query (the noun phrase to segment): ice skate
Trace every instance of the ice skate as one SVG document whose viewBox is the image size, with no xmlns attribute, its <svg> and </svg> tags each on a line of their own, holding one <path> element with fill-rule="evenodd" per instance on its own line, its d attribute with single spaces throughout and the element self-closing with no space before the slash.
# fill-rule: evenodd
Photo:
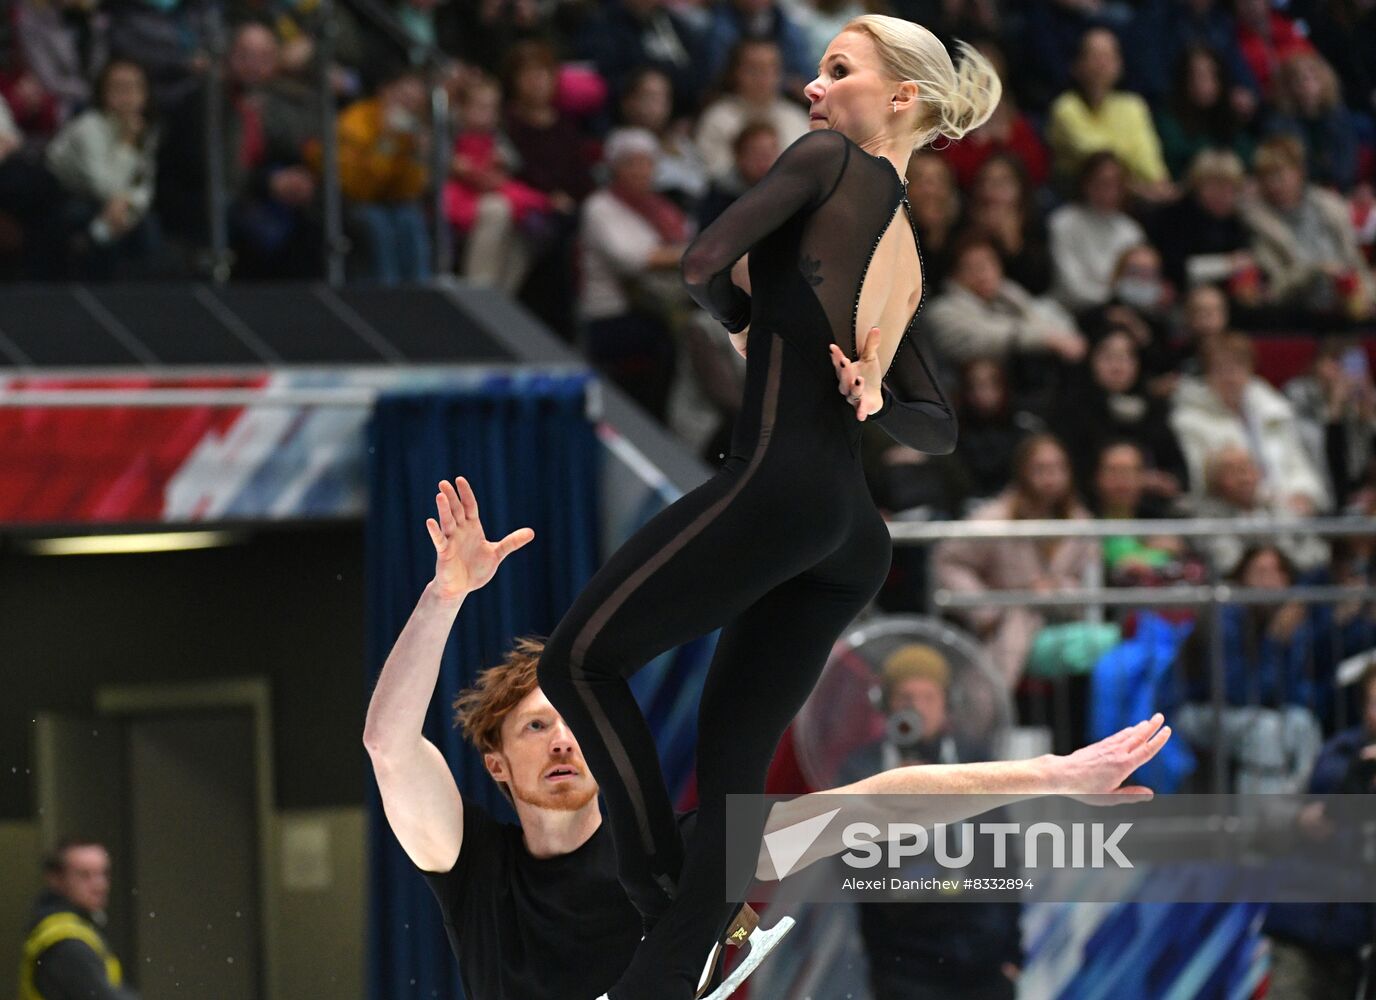
<svg viewBox="0 0 1376 1000">
<path fill-rule="evenodd" d="M 727 928 L 721 940 L 715 943 L 700 978 L 695 995 L 695 1000 L 702 998 L 716 985 L 717 971 L 724 954 L 724 945 L 729 944 L 740 948 L 755 930 L 759 921 L 758 915 L 749 904 L 742 904 Z"/>
<path fill-rule="evenodd" d="M 747 932 L 740 946 L 744 948 L 744 955 L 736 967 L 718 987 L 704 997 L 702 993 L 697 994 L 703 1000 L 727 1000 L 760 965 L 795 924 L 793 918 L 785 916 L 769 928 L 756 927 Z M 704 978 L 709 978 L 720 951 L 719 945 L 715 950 Z"/>
</svg>

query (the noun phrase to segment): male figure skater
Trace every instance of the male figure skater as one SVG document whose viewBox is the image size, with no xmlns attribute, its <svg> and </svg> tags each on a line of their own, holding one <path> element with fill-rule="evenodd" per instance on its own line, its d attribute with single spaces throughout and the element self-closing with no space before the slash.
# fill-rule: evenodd
<svg viewBox="0 0 1376 1000">
<path fill-rule="evenodd" d="M 503 662 L 479 675 L 476 686 L 455 699 L 457 722 L 484 755 L 485 766 L 518 813 L 519 825 L 498 823 L 480 804 L 462 795 L 441 752 L 421 734 L 443 650 L 464 597 L 489 582 L 504 559 L 534 538 L 525 527 L 494 543 L 486 539 L 473 491 L 463 477 L 440 485 L 436 517 L 425 522 L 437 552 L 436 571 L 383 667 L 369 706 L 364 736 L 389 822 L 401 845 L 437 896 L 469 1000 L 561 1000 L 595 996 L 614 985 L 641 940 L 642 920 L 618 883 L 614 845 L 597 806 L 598 788 L 573 735 L 537 685 L 536 668 L 543 645 L 537 639 L 520 638 Z M 969 811 L 909 817 L 919 822 L 953 822 L 995 804 L 970 793 L 1001 797 L 1002 801 L 1060 792 L 1146 794 L 1145 788 L 1118 786 L 1163 746 L 1170 733 L 1158 716 L 1072 754 L 1008 762 L 897 767 L 850 785 L 775 805 L 765 831 L 776 830 L 821 811 L 830 793 L 969 793 Z M 822 837 L 791 870 L 843 849 Z M 762 845 L 759 878 L 777 878 Z M 691 837 L 693 816 L 679 818 L 685 837 Z"/>
</svg>

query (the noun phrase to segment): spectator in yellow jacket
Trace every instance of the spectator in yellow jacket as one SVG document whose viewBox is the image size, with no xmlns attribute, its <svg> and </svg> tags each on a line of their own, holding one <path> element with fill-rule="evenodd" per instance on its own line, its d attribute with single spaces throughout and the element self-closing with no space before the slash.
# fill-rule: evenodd
<svg viewBox="0 0 1376 1000">
<path fill-rule="evenodd" d="M 339 169 L 342 192 L 349 203 L 352 220 L 365 233 L 373 277 L 382 284 L 424 280 L 430 276 L 430 240 L 421 201 L 430 181 L 426 161 L 430 139 L 426 118 L 427 94 L 423 79 L 415 70 L 402 70 L 380 86 L 375 97 L 356 102 L 345 109 L 338 119 Z"/>
<path fill-rule="evenodd" d="M 1154 200 L 1167 199 L 1173 192 L 1156 130 L 1147 103 L 1136 94 L 1115 90 L 1124 69 L 1118 38 L 1107 28 L 1096 28 L 1084 33 L 1074 67 L 1075 87 L 1060 95 L 1050 109 L 1049 136 L 1058 172 L 1063 179 L 1074 177 L 1082 161 L 1092 152 L 1112 151 L 1127 168 L 1135 193 Z"/>
</svg>

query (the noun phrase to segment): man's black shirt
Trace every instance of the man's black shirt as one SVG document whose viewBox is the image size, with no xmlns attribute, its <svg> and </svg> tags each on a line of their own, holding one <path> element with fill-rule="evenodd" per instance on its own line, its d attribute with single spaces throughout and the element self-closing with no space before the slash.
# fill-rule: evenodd
<svg viewBox="0 0 1376 1000">
<path fill-rule="evenodd" d="M 421 871 L 441 907 L 450 945 L 458 959 L 461 978 L 468 1000 L 590 1000 L 613 986 L 629 962 L 642 936 L 642 921 L 617 879 L 615 846 L 605 821 L 582 845 L 569 854 L 537 860 L 526 849 L 519 824 L 498 822 L 483 806 L 463 794 L 464 824 L 461 851 L 452 871 L 441 873 Z M 692 813 L 679 818 L 685 836 Z"/>
</svg>

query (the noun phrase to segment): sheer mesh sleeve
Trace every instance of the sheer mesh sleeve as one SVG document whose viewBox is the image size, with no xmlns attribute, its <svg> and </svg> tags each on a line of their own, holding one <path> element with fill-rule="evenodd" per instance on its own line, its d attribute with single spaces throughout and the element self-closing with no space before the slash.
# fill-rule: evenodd
<svg viewBox="0 0 1376 1000">
<path fill-rule="evenodd" d="M 906 334 L 900 343 L 889 372 L 881 389 L 884 400 L 883 407 L 867 419 L 874 420 L 894 439 L 900 443 L 929 454 L 948 454 L 954 450 L 957 436 L 957 420 L 926 360 L 911 334 Z"/>
<path fill-rule="evenodd" d="M 730 280 L 731 267 L 759 240 L 775 230 L 800 210 L 814 208 L 828 197 L 839 179 L 850 150 L 844 136 L 826 128 L 803 134 L 782 153 L 765 176 L 741 196 L 696 237 L 683 256 L 680 267 L 683 282 L 693 299 L 731 332 L 739 332 L 750 323 L 750 297 Z"/>
</svg>

